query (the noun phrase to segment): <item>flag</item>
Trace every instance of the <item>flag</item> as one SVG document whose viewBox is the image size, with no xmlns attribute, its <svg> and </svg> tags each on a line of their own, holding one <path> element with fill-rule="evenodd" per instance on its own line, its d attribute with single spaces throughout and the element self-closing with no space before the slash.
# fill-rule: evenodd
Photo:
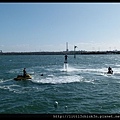
<svg viewBox="0 0 120 120">
<path fill-rule="evenodd" d="M 74 46 L 74 48 L 77 48 L 77 46 Z"/>
</svg>

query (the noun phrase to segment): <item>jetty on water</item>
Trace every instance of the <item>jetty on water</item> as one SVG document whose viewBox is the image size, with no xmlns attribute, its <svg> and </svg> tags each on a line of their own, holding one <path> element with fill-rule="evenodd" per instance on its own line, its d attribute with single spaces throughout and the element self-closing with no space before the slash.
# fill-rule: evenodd
<svg viewBox="0 0 120 120">
<path fill-rule="evenodd" d="M 102 54 L 120 54 L 120 51 L 64 51 L 54 52 L 44 51 L 42 52 L 0 52 L 0 55 L 65 55 L 67 52 L 67 55 L 75 55 L 73 54 L 80 55 L 84 55 L 97 54 L 95 55 L 99 54 L 97 55 Z"/>
</svg>

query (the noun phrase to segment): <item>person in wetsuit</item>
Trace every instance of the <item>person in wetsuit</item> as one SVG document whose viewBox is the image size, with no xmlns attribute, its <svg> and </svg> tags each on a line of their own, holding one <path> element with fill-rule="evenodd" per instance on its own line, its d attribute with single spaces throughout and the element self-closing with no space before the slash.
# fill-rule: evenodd
<svg viewBox="0 0 120 120">
<path fill-rule="evenodd" d="M 67 57 L 68 57 L 66 53 L 65 58 L 64 64 L 65 63 L 67 63 Z"/>
<path fill-rule="evenodd" d="M 112 75 L 113 71 L 111 67 L 110 67 L 108 67 L 108 73 L 111 73 Z"/>
<path fill-rule="evenodd" d="M 24 68 L 23 71 L 23 77 L 26 77 L 27 71 L 26 73 L 26 68 Z"/>
</svg>

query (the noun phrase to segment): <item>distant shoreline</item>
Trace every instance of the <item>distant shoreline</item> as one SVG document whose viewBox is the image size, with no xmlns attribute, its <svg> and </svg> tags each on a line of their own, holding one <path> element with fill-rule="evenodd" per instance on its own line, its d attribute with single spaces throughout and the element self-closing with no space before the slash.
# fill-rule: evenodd
<svg viewBox="0 0 120 120">
<path fill-rule="evenodd" d="M 0 55 L 66 55 L 64 54 L 71 55 L 87 55 L 98 54 L 96 55 L 103 54 L 120 54 L 120 51 L 62 51 L 58 52 L 0 52 Z"/>
</svg>

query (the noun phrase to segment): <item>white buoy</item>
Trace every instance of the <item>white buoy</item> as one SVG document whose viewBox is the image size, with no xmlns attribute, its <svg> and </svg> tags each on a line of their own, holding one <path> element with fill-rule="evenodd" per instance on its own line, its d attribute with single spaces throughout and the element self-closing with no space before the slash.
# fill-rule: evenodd
<svg viewBox="0 0 120 120">
<path fill-rule="evenodd" d="M 59 102 L 55 101 L 54 106 L 56 109 L 58 107 L 58 103 Z"/>
</svg>

